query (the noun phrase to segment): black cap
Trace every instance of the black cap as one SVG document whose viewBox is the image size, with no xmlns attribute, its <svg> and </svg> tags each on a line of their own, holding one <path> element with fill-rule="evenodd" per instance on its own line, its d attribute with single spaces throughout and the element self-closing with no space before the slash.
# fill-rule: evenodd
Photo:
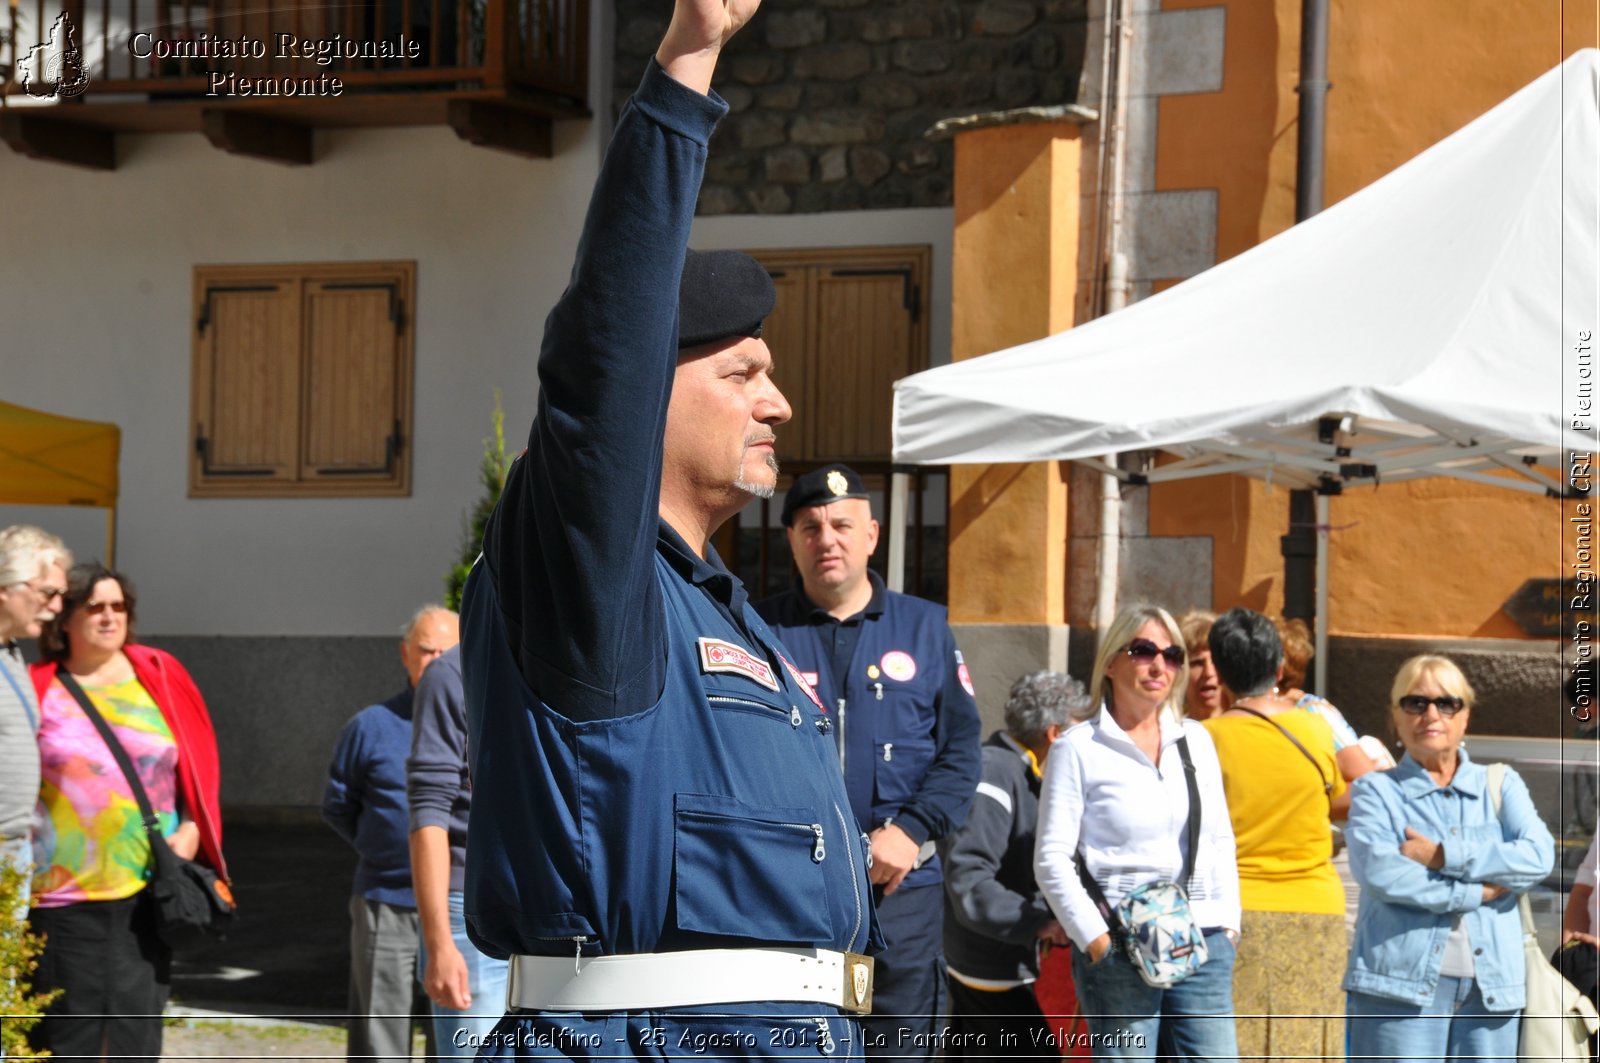
<svg viewBox="0 0 1600 1063">
<path fill-rule="evenodd" d="M 869 496 L 859 475 L 847 465 L 834 463 L 798 476 L 785 496 L 781 517 L 782 524 L 786 527 L 792 526 L 794 515 L 798 510 L 848 499 L 868 499 Z"/>
<path fill-rule="evenodd" d="M 700 252 L 690 249 L 687 254 L 680 281 L 678 349 L 682 349 L 734 337 L 760 336 L 763 321 L 772 311 L 776 298 L 775 286 L 765 268 L 749 256 L 737 251 Z"/>
</svg>

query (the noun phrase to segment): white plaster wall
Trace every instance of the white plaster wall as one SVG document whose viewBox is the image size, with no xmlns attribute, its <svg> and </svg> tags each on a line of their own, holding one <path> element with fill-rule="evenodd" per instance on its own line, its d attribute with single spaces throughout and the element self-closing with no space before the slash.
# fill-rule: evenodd
<svg viewBox="0 0 1600 1063">
<path fill-rule="evenodd" d="M 318 132 L 315 166 L 295 168 L 226 155 L 197 135 L 123 137 L 117 171 L 100 173 L 33 161 L 0 149 L 0 184 L 9 196 L 0 238 L 0 399 L 78 417 L 116 422 L 124 429 L 117 563 L 140 584 L 142 630 L 153 635 L 389 635 L 419 602 L 437 598 L 462 532 L 462 513 L 477 496 L 476 467 L 495 386 L 504 390 L 511 446 L 525 438 L 535 394 L 534 358 L 544 316 L 564 286 L 601 147 L 599 122 L 558 124 L 555 158 L 535 161 L 468 146 L 444 128 Z M 197 264 L 410 259 L 418 262 L 412 496 L 398 499 L 198 500 L 186 497 L 193 266 Z M 700 247 L 788 247 L 904 243 L 933 244 L 932 360 L 948 361 L 950 211 L 920 210 L 795 217 L 702 219 L 694 241 Z M 103 555 L 104 519 L 100 512 L 0 506 L 0 527 L 22 519 L 60 529 L 84 556 Z"/>
<path fill-rule="evenodd" d="M 533 407 L 533 359 L 544 314 L 563 287 L 599 151 L 599 134 L 591 122 L 559 125 L 554 159 L 530 160 L 466 145 L 446 128 L 318 132 L 315 166 L 295 168 L 226 155 L 195 134 L 122 138 L 119 169 L 106 174 L 32 161 L 0 149 L 0 182 L 9 200 L 0 234 L 0 396 L 13 402 L 123 426 L 118 562 L 141 585 L 143 629 L 153 634 L 389 634 L 419 602 L 441 596 L 443 573 L 460 541 L 462 512 L 476 495 L 475 468 L 495 386 L 503 388 L 513 444 L 525 435 Z M 186 498 L 193 267 L 199 263 L 412 259 L 417 262 L 413 492 L 409 499 L 197 500 Z M 94 512 L 0 509 L 0 525 L 21 517 L 66 527 L 79 550 L 102 553 L 104 519 Z"/>
</svg>

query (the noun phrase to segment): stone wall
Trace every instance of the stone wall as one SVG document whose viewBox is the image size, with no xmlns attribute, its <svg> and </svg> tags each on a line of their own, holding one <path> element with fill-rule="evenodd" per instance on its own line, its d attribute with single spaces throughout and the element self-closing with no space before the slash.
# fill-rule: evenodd
<svg viewBox="0 0 1600 1063">
<path fill-rule="evenodd" d="M 699 207 L 701 215 L 808 213 L 869 208 L 944 207 L 951 205 L 952 145 L 924 139 L 923 133 L 939 119 L 981 112 L 1076 102 L 1087 34 L 1086 0 L 766 0 L 752 24 L 732 42 L 713 83 L 732 108 L 714 139 Z M 615 101 L 620 109 L 665 30 L 672 5 L 658 0 L 617 0 Z"/>
</svg>

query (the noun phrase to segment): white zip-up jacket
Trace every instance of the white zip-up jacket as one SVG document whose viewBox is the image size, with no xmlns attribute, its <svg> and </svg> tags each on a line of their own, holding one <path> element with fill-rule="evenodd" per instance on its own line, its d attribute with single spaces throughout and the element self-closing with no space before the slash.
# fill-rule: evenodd
<svg viewBox="0 0 1600 1063">
<path fill-rule="evenodd" d="M 1209 734 L 1196 721 L 1176 721 L 1164 709 L 1160 719 L 1160 765 L 1152 764 L 1102 706 L 1097 715 L 1068 729 L 1055 743 L 1045 765 L 1034 866 L 1040 888 L 1076 947 L 1082 949 L 1109 929 L 1078 876 L 1077 861 L 1083 858 L 1087 871 L 1113 906 L 1132 889 L 1147 882 L 1180 878 L 1186 844 L 1189 796 L 1177 739 L 1186 736 L 1202 804 L 1198 851 L 1188 893 L 1196 921 L 1202 928 L 1239 930 L 1240 904 L 1235 845 L 1217 754 Z"/>
</svg>

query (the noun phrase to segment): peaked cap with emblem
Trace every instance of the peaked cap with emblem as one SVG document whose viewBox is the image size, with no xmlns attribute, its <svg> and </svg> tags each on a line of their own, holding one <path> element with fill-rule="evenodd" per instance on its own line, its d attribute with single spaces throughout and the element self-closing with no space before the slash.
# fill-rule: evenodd
<svg viewBox="0 0 1600 1063">
<path fill-rule="evenodd" d="M 678 350 L 735 337 L 759 337 L 765 319 L 772 311 L 776 299 L 775 286 L 766 269 L 749 256 L 737 251 L 697 251 L 689 249 L 680 279 Z"/>
<path fill-rule="evenodd" d="M 782 525 L 792 528 L 794 516 L 799 510 L 847 499 L 870 499 L 860 475 L 843 463 L 834 463 L 798 476 L 785 496 L 781 514 Z"/>
</svg>

